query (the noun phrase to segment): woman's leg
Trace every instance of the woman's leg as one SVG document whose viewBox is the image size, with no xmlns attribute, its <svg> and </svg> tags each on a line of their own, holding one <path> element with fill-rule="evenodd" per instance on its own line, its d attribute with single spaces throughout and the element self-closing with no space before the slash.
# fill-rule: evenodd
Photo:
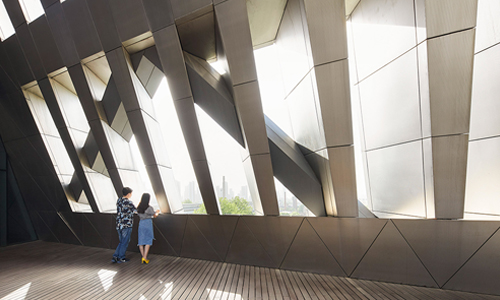
<svg viewBox="0 0 500 300">
<path fill-rule="evenodd" d="M 143 245 L 139 245 L 139 249 L 142 257 L 144 257 L 144 246 Z"/>
<path fill-rule="evenodd" d="M 150 247 L 150 245 L 145 245 L 144 248 L 144 256 L 143 254 L 144 259 L 146 259 L 147 261 L 147 257 Z"/>
</svg>

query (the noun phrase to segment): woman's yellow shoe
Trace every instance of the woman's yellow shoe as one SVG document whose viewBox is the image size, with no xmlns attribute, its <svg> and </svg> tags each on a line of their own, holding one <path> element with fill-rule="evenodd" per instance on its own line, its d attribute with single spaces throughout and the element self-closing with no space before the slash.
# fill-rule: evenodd
<svg viewBox="0 0 500 300">
<path fill-rule="evenodd" d="M 141 263 L 148 264 L 150 260 L 147 260 L 143 258 L 142 259 Z"/>
</svg>

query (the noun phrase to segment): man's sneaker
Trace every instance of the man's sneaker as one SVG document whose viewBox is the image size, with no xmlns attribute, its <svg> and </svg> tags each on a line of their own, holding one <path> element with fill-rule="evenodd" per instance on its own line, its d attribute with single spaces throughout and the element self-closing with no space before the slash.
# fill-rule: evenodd
<svg viewBox="0 0 500 300">
<path fill-rule="evenodd" d="M 130 259 L 128 258 L 118 259 L 117 257 L 117 263 L 124 263 L 130 261 Z"/>
<path fill-rule="evenodd" d="M 111 261 L 112 263 L 116 263 L 120 260 L 116 257 L 114 255 Z"/>
</svg>

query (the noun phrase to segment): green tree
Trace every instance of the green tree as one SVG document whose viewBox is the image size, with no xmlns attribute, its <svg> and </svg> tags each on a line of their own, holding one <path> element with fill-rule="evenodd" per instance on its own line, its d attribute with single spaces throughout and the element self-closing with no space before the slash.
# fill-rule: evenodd
<svg viewBox="0 0 500 300">
<path fill-rule="evenodd" d="M 223 215 L 253 215 L 253 209 L 248 203 L 246 199 L 237 196 L 232 199 L 228 199 L 224 197 L 219 198 L 220 206 Z M 194 211 L 195 214 L 206 214 L 206 209 L 203 203 L 199 208 Z"/>
<path fill-rule="evenodd" d="M 193 203 L 190 199 L 186 199 L 181 202 L 184 204 L 189 204 Z"/>
</svg>

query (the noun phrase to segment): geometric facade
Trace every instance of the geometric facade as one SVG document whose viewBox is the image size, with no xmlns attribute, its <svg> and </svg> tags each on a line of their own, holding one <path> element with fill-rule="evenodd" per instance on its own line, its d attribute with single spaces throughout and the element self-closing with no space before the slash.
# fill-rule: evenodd
<svg viewBox="0 0 500 300">
<path fill-rule="evenodd" d="M 114 227 L 115 201 L 123 186 L 132 186 L 135 198 L 147 190 L 162 213 L 155 221 L 155 253 L 170 255 L 474 292 L 500 294 L 495 282 L 482 279 L 495 277 L 500 268 L 495 265 L 500 214 L 498 183 L 499 174 L 497 103 L 500 56 L 500 5 L 494 0 L 399 1 L 226 0 L 41 0 L 38 14 L 21 0 L 3 0 L 0 12 L 9 17 L 0 21 L 0 189 L 1 244 L 37 239 L 114 249 L 118 242 Z M 254 216 L 223 215 L 220 199 L 230 195 L 225 176 L 220 189 L 217 167 L 238 170 L 242 191 L 252 208 Z M 314 216 L 285 217 L 286 199 L 277 191 L 280 184 Z M 205 215 L 187 213 L 184 192 L 204 203 Z M 258 50 L 274 50 L 267 66 L 257 59 Z M 279 74 L 269 82 L 261 76 L 262 72 Z M 184 171 L 191 178 L 188 185 L 179 184 Z M 232 152 L 220 162 L 213 155 Z M 165 119 L 175 119 L 175 127 L 167 124 Z M 133 240 L 128 250 L 137 251 Z M 374 215 L 359 212 L 366 208 Z"/>
</svg>

